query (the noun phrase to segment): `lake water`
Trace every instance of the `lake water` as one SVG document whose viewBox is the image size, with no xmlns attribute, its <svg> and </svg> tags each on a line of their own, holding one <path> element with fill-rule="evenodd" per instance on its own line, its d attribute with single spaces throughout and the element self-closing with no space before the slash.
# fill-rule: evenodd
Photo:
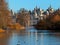
<svg viewBox="0 0 60 45">
<path fill-rule="evenodd" d="M 4 33 L 0 33 L 0 45 L 60 45 L 60 33 L 55 33 L 57 32 L 53 33 L 52 31 L 52 33 L 48 31 L 44 30 L 46 31 L 37 31 L 36 29 L 32 28 L 31 29 L 21 30 L 22 31 L 18 30 L 7 31 Z"/>
</svg>

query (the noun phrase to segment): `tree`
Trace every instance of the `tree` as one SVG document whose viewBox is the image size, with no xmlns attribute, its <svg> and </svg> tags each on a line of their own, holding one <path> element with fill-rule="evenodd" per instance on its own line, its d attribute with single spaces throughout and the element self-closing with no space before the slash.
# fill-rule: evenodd
<svg viewBox="0 0 60 45">
<path fill-rule="evenodd" d="M 17 14 L 17 22 L 24 26 L 29 26 L 30 24 L 30 14 L 27 10 L 23 9 L 21 9 Z"/>
<path fill-rule="evenodd" d="M 7 0 L 0 0 L 0 28 L 4 27 L 8 27 L 7 26 L 10 22 L 11 21 L 10 14 L 11 16 L 9 9 L 8 11 L 7 3 L 5 1 Z"/>
</svg>

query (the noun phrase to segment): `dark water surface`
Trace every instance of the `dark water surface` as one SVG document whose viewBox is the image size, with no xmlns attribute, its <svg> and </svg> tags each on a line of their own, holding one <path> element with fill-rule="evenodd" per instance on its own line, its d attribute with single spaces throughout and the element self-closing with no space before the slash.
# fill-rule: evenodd
<svg viewBox="0 0 60 45">
<path fill-rule="evenodd" d="M 33 29 L 21 30 L 23 31 L 15 30 L 9 31 L 4 33 L 0 33 L 0 45 L 60 45 L 60 33 L 49 33 L 51 32 L 44 30 L 46 31 L 38 31 L 32 28 Z"/>
</svg>

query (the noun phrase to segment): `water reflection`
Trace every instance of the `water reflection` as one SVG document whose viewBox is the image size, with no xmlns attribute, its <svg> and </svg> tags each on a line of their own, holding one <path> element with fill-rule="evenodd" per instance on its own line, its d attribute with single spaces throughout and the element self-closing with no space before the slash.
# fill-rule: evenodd
<svg viewBox="0 0 60 45">
<path fill-rule="evenodd" d="M 51 33 L 48 31 L 38 31 L 34 29 L 30 29 L 28 30 L 24 30 L 18 31 L 14 30 L 12 31 L 8 31 L 8 33 L 0 33 L 0 45 L 60 45 L 60 33 Z"/>
</svg>

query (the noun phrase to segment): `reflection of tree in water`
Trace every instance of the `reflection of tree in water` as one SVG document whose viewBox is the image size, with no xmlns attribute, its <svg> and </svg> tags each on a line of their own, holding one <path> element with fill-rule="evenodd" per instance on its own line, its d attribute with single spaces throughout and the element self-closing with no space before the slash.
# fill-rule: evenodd
<svg viewBox="0 0 60 45">
<path fill-rule="evenodd" d="M 0 45 L 8 45 L 8 41 L 10 36 L 9 35 L 11 34 L 4 33 L 0 33 Z"/>
<path fill-rule="evenodd" d="M 8 43 L 10 39 L 13 35 L 14 32 L 12 31 L 8 31 L 7 33 L 7 31 L 3 33 L 0 33 L 0 45 L 10 45 Z"/>
<path fill-rule="evenodd" d="M 14 33 L 18 33 L 16 34 L 20 36 L 25 36 L 27 34 L 26 30 L 19 30 Z"/>
</svg>

